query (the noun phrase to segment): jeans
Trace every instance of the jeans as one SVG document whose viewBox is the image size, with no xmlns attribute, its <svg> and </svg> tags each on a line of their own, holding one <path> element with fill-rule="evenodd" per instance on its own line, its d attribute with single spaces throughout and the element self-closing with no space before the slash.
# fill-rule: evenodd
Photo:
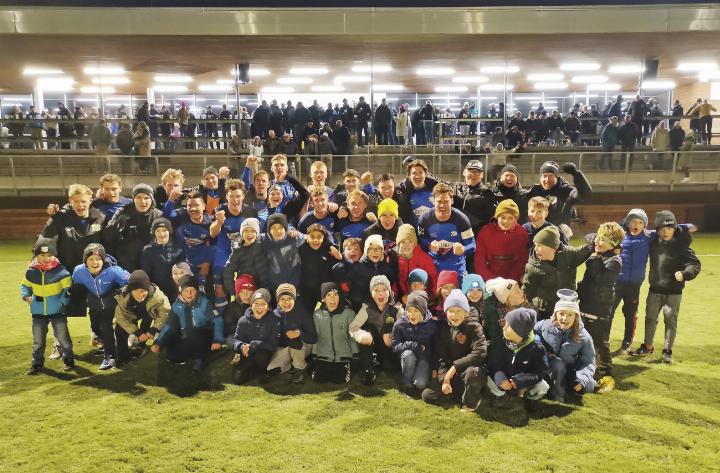
<svg viewBox="0 0 720 473">
<path fill-rule="evenodd" d="M 613 309 L 613 314 L 616 310 L 622 300 L 623 303 L 622 312 L 624 316 L 625 324 L 624 328 L 623 345 L 629 347 L 632 343 L 634 338 L 637 322 L 637 313 L 639 302 L 639 296 L 642 283 L 616 283 L 615 298 Z"/>
<path fill-rule="evenodd" d="M 380 125 L 376 125 L 375 130 L 376 140 L 378 145 L 387 145 L 389 137 L 389 130 L 387 125 L 383 125 L 379 124 Z"/>
<path fill-rule="evenodd" d="M 72 342 L 68 328 L 66 317 L 32 317 L 32 334 L 33 338 L 32 347 L 32 364 L 35 366 L 43 366 L 44 362 L 44 355 L 48 330 L 48 324 L 52 324 L 54 336 L 58 340 L 63 352 L 62 356 L 64 360 L 74 359 Z"/>
<path fill-rule="evenodd" d="M 657 294 L 649 291 L 646 302 L 645 331 L 644 342 L 646 346 L 652 346 L 660 312 L 662 310 L 664 316 L 665 332 L 665 341 L 664 346 L 665 350 L 672 350 L 677 332 L 677 322 L 679 314 L 679 310 L 682 299 L 682 294 Z"/>
<path fill-rule="evenodd" d="M 431 373 L 429 359 L 425 356 L 419 356 L 410 350 L 406 350 L 401 353 L 400 359 L 403 383 L 408 386 L 413 386 L 422 391 L 427 385 L 429 381 Z"/>
<path fill-rule="evenodd" d="M 709 115 L 707 116 L 700 117 L 700 124 L 702 133 L 702 137 L 705 143 L 709 144 L 711 143 L 712 127 L 712 123 L 713 117 Z"/>
<path fill-rule="evenodd" d="M 423 120 L 423 125 L 424 133 L 426 144 L 434 144 L 434 122 L 431 120 Z"/>
<path fill-rule="evenodd" d="M 358 120 L 357 125 L 357 142 L 358 146 L 364 146 L 364 144 L 369 144 L 370 139 L 369 134 L 368 122 L 365 120 Z M 364 142 L 363 139 L 363 132 L 364 134 Z"/>
<path fill-rule="evenodd" d="M 574 390 L 574 387 L 577 382 L 574 368 L 570 365 L 566 365 L 562 359 L 553 356 L 549 361 L 550 372 L 553 383 L 548 392 L 550 399 L 558 401 L 564 401 L 566 391 L 570 390 Z M 594 391 L 596 384 L 593 382 L 582 390 L 585 393 L 589 393 Z"/>
<path fill-rule="evenodd" d="M 525 390 L 524 398 L 525 397 L 532 400 L 539 400 L 547 393 L 550 387 L 548 383 L 544 380 L 540 380 L 539 382 Z M 506 391 L 504 391 L 497 386 L 492 378 L 488 376 L 486 385 L 491 393 L 496 397 L 502 397 L 506 395 Z"/>
</svg>

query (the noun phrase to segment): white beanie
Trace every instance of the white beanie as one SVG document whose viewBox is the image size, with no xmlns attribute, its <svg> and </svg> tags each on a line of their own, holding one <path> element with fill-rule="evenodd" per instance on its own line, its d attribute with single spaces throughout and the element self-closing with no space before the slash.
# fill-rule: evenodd
<svg viewBox="0 0 720 473">
<path fill-rule="evenodd" d="M 240 234 L 241 236 L 246 228 L 251 228 L 255 230 L 256 234 L 260 235 L 260 224 L 258 219 L 254 218 L 248 218 L 244 220 L 243 221 L 240 226 Z"/>
<path fill-rule="evenodd" d="M 367 255 L 369 247 L 372 244 L 384 249 L 383 241 L 381 236 L 376 234 L 377 235 L 372 235 L 368 237 L 365 241 L 364 248 L 364 254 Z"/>
<path fill-rule="evenodd" d="M 491 279 L 486 282 L 485 287 L 486 292 L 493 294 L 497 299 L 500 303 L 505 304 L 512 290 L 514 285 L 518 285 L 516 281 L 499 277 L 498 278 Z"/>
</svg>

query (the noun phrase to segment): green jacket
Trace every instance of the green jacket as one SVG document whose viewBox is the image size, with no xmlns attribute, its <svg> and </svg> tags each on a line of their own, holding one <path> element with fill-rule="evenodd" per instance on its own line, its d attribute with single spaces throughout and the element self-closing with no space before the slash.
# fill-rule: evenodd
<svg viewBox="0 0 720 473">
<path fill-rule="evenodd" d="M 500 303 L 493 294 L 489 293 L 484 293 L 482 321 L 483 329 L 487 342 L 489 343 L 500 337 L 502 333 L 502 329 L 500 325 L 500 321 L 501 317 L 499 307 Z"/>
<path fill-rule="evenodd" d="M 153 320 L 152 324 L 152 328 L 155 332 L 159 332 L 167 321 L 170 310 L 170 302 L 163 292 L 155 285 L 153 285 L 153 290 L 146 303 L 146 309 L 148 313 Z M 139 335 L 139 328 L 137 322 L 138 316 L 129 309 L 130 298 L 132 297 L 126 286 L 116 298 L 117 303 L 114 316 L 114 323 L 120 326 L 129 334 L 134 334 Z"/>
<path fill-rule="evenodd" d="M 356 315 L 349 307 L 344 308 L 341 312 L 331 315 L 326 306 L 324 304 L 314 311 L 313 318 L 318 336 L 317 343 L 313 344 L 312 352 L 319 360 L 323 361 L 334 362 L 349 361 L 358 350 L 357 344 L 352 338 L 349 329 L 352 322 Z"/>
</svg>

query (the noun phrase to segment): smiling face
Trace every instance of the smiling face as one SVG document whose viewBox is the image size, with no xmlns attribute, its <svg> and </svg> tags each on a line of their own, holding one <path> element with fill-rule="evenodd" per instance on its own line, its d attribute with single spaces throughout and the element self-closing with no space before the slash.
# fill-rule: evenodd
<svg viewBox="0 0 720 473">
<path fill-rule="evenodd" d="M 434 202 L 435 212 L 436 218 L 443 222 L 448 220 L 451 215 L 452 199 L 449 193 L 441 193 L 434 196 Z"/>
<path fill-rule="evenodd" d="M 367 250 L 367 256 L 370 261 L 374 263 L 377 263 L 383 260 L 384 252 L 383 247 L 374 244 L 370 244 Z"/>
<path fill-rule="evenodd" d="M 394 213 L 385 211 L 385 212 L 379 216 L 381 226 L 387 230 L 391 230 L 397 221 L 397 219 L 394 214 Z"/>
<path fill-rule="evenodd" d="M 343 181 L 344 183 L 345 188 L 348 193 L 358 188 L 359 182 L 358 178 L 354 176 L 346 176 Z"/>
<path fill-rule="evenodd" d="M 550 247 L 537 243 L 535 243 L 535 251 L 536 255 L 540 261 L 553 261 L 555 258 L 556 250 Z"/>
<path fill-rule="evenodd" d="M 386 180 L 378 183 L 378 190 L 383 199 L 388 198 L 392 198 L 394 194 L 395 188 L 395 184 L 393 180 Z"/>
<path fill-rule="evenodd" d="M 205 201 L 201 198 L 196 198 L 192 199 L 188 199 L 186 205 L 186 209 L 191 219 L 195 223 L 201 223 L 203 218 L 203 214 L 205 209 Z"/>
<path fill-rule="evenodd" d="M 406 239 L 401 241 L 398 245 L 398 251 L 400 255 L 406 258 L 410 258 L 413 255 L 416 244 L 410 239 Z"/>
<path fill-rule="evenodd" d="M 271 227 L 269 231 L 271 236 L 273 240 L 277 241 L 281 240 L 285 237 L 286 231 L 285 227 L 282 224 L 276 223 L 271 226 Z"/>
<path fill-rule="evenodd" d="M 418 325 L 423 319 L 423 315 L 419 309 L 413 306 L 409 306 L 406 310 L 407 317 L 411 324 Z"/>
<path fill-rule="evenodd" d="M 483 299 L 484 295 L 482 290 L 478 288 L 472 288 L 466 295 L 467 299 L 471 302 L 475 303 Z"/>
<path fill-rule="evenodd" d="M 315 214 L 318 215 L 325 215 L 328 210 L 328 196 L 325 194 L 319 194 L 321 195 L 316 195 L 312 197 L 312 202 Z"/>
<path fill-rule="evenodd" d="M 596 237 L 594 241 L 595 252 L 600 253 L 604 253 L 613 249 L 609 242 L 602 240 L 601 240 Z"/>
<path fill-rule="evenodd" d="M 469 314 L 461 308 L 457 307 L 450 307 L 446 313 L 449 324 L 454 327 L 457 327 L 462 324 L 465 319 Z"/>
<path fill-rule="evenodd" d="M 511 230 L 517 222 L 517 218 L 512 214 L 507 212 L 500 214 L 497 218 L 498 224 L 501 229 L 505 231 Z"/>
<path fill-rule="evenodd" d="M 371 295 L 373 299 L 379 308 L 383 308 L 387 304 L 389 300 L 389 292 L 386 286 L 382 284 L 376 284 L 371 291 Z"/>
<path fill-rule="evenodd" d="M 500 180 L 501 184 L 509 188 L 512 188 L 516 186 L 518 181 L 517 177 L 513 172 L 507 171 L 501 175 Z"/>
<path fill-rule="evenodd" d="M 327 178 L 327 171 L 326 167 L 322 166 L 315 166 L 312 170 L 312 176 L 313 184 L 317 186 L 324 186 L 325 182 Z"/>
<path fill-rule="evenodd" d="M 46 265 L 50 264 L 53 259 L 53 256 L 48 253 L 39 253 L 35 258 L 38 264 L 42 265 Z"/>
<path fill-rule="evenodd" d="M 152 205 L 152 197 L 144 193 L 138 193 L 133 199 L 135 206 L 136 210 L 140 213 L 144 213 L 151 209 Z"/>
<path fill-rule="evenodd" d="M 574 311 L 568 310 L 561 310 L 555 313 L 555 317 L 557 321 L 559 327 L 564 330 L 568 330 L 574 325 L 577 315 Z"/>
<path fill-rule="evenodd" d="M 476 186 L 482 182 L 484 176 L 484 172 L 480 170 L 474 169 L 466 169 L 462 172 L 465 179 L 465 183 L 469 186 Z"/>
<path fill-rule="evenodd" d="M 343 253 L 346 258 L 353 262 L 358 262 L 362 255 L 362 249 L 359 244 L 352 244 L 345 247 Z"/>
<path fill-rule="evenodd" d="M 199 292 L 197 288 L 193 287 L 185 287 L 180 293 L 181 298 L 184 302 L 189 303 L 193 301 L 196 297 Z"/>
<path fill-rule="evenodd" d="M 339 305 L 340 298 L 338 293 L 335 289 L 326 294 L 326 295 L 323 301 L 327 307 L 331 312 L 337 309 Z"/>
<path fill-rule="evenodd" d="M 548 172 L 542 174 L 540 179 L 543 189 L 548 190 L 552 189 L 557 184 L 558 180 L 557 176 L 555 174 Z"/>
<path fill-rule="evenodd" d="M 274 176 L 277 181 L 284 181 L 287 175 L 288 171 L 288 165 L 286 161 L 278 159 L 272 162 L 272 168 Z M 285 141 L 289 141 L 289 138 Z"/>
<path fill-rule="evenodd" d="M 254 228 L 250 227 L 246 227 L 242 233 L 243 243 L 246 247 L 252 244 L 256 241 L 257 237 L 257 233 Z"/>
<path fill-rule="evenodd" d="M 140 302 L 144 301 L 147 297 L 149 293 L 146 289 L 139 288 L 131 291 L 131 295 L 134 300 L 138 302 Z"/>
<path fill-rule="evenodd" d="M 282 203 L 283 199 L 283 194 L 281 190 L 277 187 L 273 187 L 269 194 L 268 200 L 271 207 L 274 208 L 278 206 Z"/>
<path fill-rule="evenodd" d="M 253 315 L 256 319 L 261 319 L 268 312 L 269 306 L 265 300 L 261 298 L 256 298 L 258 299 L 253 300 L 251 307 Z"/>
<path fill-rule="evenodd" d="M 102 184 L 102 188 L 103 200 L 109 203 L 118 203 L 120 196 L 121 187 L 119 183 L 115 181 L 104 181 Z"/>
<path fill-rule="evenodd" d="M 213 173 L 209 173 L 204 176 L 203 181 L 205 187 L 209 189 L 214 190 L 218 189 L 219 180 L 217 175 Z"/>
<path fill-rule="evenodd" d="M 169 197 L 173 190 L 179 191 L 183 191 L 182 190 L 183 181 L 179 178 L 173 179 L 169 178 L 163 182 L 163 187 Z"/>
<path fill-rule="evenodd" d="M 237 295 L 241 301 L 241 302 L 245 304 L 249 304 L 250 303 L 250 299 L 254 291 L 253 291 L 249 289 L 241 289 Z"/>
<path fill-rule="evenodd" d="M 257 196 L 264 199 L 265 195 L 266 196 L 269 185 L 269 180 L 267 174 L 260 174 L 254 178 L 253 185 L 255 189 Z"/>
<path fill-rule="evenodd" d="M 307 241 L 309 246 L 314 250 L 319 250 L 322 245 L 325 236 L 323 232 L 317 231 L 313 231 L 308 234 Z"/>
<path fill-rule="evenodd" d="M 414 281 L 416 282 L 412 282 L 409 286 L 409 292 L 418 291 L 424 291 L 426 290 L 425 283 L 418 281 Z"/>
<path fill-rule="evenodd" d="M 231 212 L 235 214 L 239 214 L 242 208 L 243 203 L 244 199 L 244 194 L 243 190 L 239 189 L 229 191 L 226 193 L 228 206 Z"/>
<path fill-rule="evenodd" d="M 294 307 L 295 303 L 295 299 L 288 295 L 282 295 L 278 300 L 278 306 L 282 312 L 286 313 L 291 311 Z"/>
<path fill-rule="evenodd" d="M 154 234 L 157 245 L 158 244 L 163 245 L 161 244 L 165 244 L 169 243 L 170 233 L 166 227 L 158 227 L 157 229 L 156 227 Z"/>
<path fill-rule="evenodd" d="M 352 220 L 360 220 L 364 216 L 367 206 L 367 202 L 362 198 L 358 196 L 354 196 L 349 199 L 347 203 L 350 215 Z"/>
<path fill-rule="evenodd" d="M 409 173 L 410 180 L 414 188 L 420 188 L 424 187 L 427 174 L 424 169 L 420 166 L 415 166 L 410 169 L 410 175 Z"/>
<path fill-rule="evenodd" d="M 90 255 L 87 259 L 85 264 L 92 275 L 96 275 L 100 273 L 102 269 L 104 262 L 103 258 L 98 255 Z"/>
<path fill-rule="evenodd" d="M 544 208 L 538 207 L 533 206 L 528 209 L 528 217 L 530 221 L 534 226 L 538 226 L 542 225 L 545 221 L 547 217 L 548 213 Z"/>
</svg>

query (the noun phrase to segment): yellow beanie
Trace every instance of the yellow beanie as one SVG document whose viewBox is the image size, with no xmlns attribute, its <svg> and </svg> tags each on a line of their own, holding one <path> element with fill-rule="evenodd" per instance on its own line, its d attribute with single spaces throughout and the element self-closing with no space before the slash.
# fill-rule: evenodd
<svg viewBox="0 0 720 473">
<path fill-rule="evenodd" d="M 396 220 L 399 216 L 398 204 L 392 199 L 383 199 L 378 205 L 378 217 L 389 211 L 391 213 L 395 216 Z"/>
<path fill-rule="evenodd" d="M 501 214 L 505 213 L 509 213 L 513 215 L 517 219 L 519 219 L 519 207 L 512 199 L 507 199 L 500 202 L 497 206 L 495 213 L 495 218 L 498 218 Z"/>
</svg>

